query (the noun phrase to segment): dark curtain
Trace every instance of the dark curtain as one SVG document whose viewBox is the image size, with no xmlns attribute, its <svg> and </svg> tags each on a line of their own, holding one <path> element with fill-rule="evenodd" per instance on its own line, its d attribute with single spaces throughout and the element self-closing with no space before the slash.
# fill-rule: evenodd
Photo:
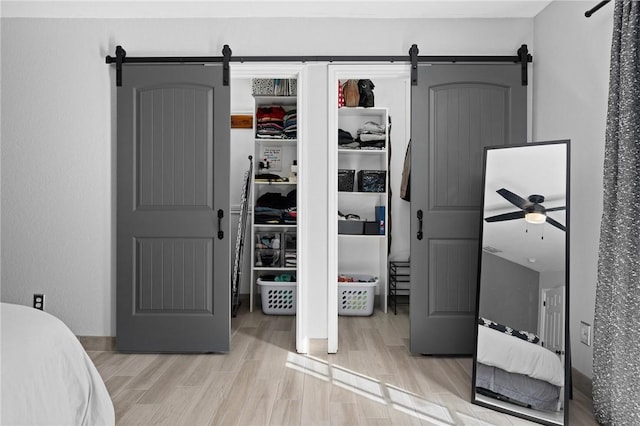
<svg viewBox="0 0 640 426">
<path fill-rule="evenodd" d="M 604 167 L 604 193 L 600 240 L 594 328 L 593 389 L 594 408 L 597 420 L 605 425 L 640 425 L 640 63 L 640 1 L 615 0 L 614 23 L 611 54 L 610 77 Z"/>
</svg>

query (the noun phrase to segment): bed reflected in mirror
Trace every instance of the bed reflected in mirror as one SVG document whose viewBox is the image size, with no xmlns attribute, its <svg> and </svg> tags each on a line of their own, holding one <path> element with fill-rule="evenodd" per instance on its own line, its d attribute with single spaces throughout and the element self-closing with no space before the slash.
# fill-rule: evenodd
<svg viewBox="0 0 640 426">
<path fill-rule="evenodd" d="M 483 213 L 481 226 L 477 310 L 476 347 L 474 358 L 472 399 L 474 403 L 544 424 L 557 425 L 567 424 L 568 415 L 567 404 L 569 373 L 570 368 L 566 319 L 568 315 L 568 203 L 569 141 L 556 141 L 514 146 L 487 148 L 485 154 L 483 193 Z"/>
</svg>

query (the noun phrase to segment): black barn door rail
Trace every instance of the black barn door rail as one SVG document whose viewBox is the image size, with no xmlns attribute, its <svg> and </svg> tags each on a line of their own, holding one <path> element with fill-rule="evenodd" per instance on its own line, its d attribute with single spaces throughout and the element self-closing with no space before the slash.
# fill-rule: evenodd
<svg viewBox="0 0 640 426">
<path fill-rule="evenodd" d="M 611 1 L 612 0 L 605 0 L 601 1 L 593 7 L 585 12 L 584 16 L 588 18 L 590 17 L 596 12 Z"/>
<path fill-rule="evenodd" d="M 122 86 L 122 65 L 128 63 L 223 63 L 223 85 L 229 85 L 229 62 L 237 62 L 241 63 L 248 62 L 343 62 L 406 62 L 411 64 L 411 77 L 412 85 L 417 85 L 417 63 L 484 63 L 505 62 L 522 64 L 522 85 L 528 85 L 528 77 L 527 64 L 533 60 L 526 44 L 521 45 L 515 56 L 419 56 L 417 44 L 412 44 L 408 56 L 232 56 L 232 51 L 228 45 L 224 45 L 221 56 L 153 57 L 127 57 L 126 52 L 120 45 L 116 47 L 115 56 L 106 55 L 106 64 L 116 64 L 116 86 Z"/>
</svg>

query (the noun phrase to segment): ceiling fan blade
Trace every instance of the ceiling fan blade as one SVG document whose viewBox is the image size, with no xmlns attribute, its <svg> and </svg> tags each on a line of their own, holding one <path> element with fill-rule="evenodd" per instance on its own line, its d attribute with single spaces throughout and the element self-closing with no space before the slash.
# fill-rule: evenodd
<svg viewBox="0 0 640 426">
<path fill-rule="evenodd" d="M 504 188 L 497 190 L 496 192 L 506 199 L 508 201 L 519 208 L 523 209 L 531 203 L 510 191 Z"/>
<path fill-rule="evenodd" d="M 550 224 L 563 231 L 566 231 L 566 227 L 548 216 L 546 218 L 546 222 Z"/>
<path fill-rule="evenodd" d="M 523 211 L 518 211 L 516 212 L 511 212 L 489 217 L 484 219 L 487 222 L 494 222 L 511 220 L 524 218 L 525 216 L 525 212 Z"/>
<path fill-rule="evenodd" d="M 548 212 L 550 211 L 554 211 L 565 210 L 566 208 L 566 206 L 562 206 L 560 207 L 556 207 L 544 209 Z"/>
</svg>

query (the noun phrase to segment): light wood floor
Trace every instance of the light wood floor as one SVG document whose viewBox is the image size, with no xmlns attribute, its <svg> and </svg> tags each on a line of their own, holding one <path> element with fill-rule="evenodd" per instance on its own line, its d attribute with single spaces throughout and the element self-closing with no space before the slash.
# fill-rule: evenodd
<svg viewBox="0 0 640 426">
<path fill-rule="evenodd" d="M 408 351 L 409 321 L 407 307 L 398 307 L 398 315 L 376 311 L 372 317 L 339 317 L 339 353 L 326 355 L 326 347 L 315 341 L 308 355 L 295 354 L 295 317 L 263 315 L 259 310 L 249 313 L 244 302 L 237 317 L 232 320 L 232 341 L 230 354 L 183 355 L 125 354 L 103 351 L 89 351 L 111 394 L 115 407 L 117 424 L 220 425 L 523 425 L 532 423 L 469 403 L 472 360 L 468 358 L 445 358 L 411 355 Z M 571 405 L 572 425 L 595 425 L 590 400 L 575 391 Z"/>
</svg>

